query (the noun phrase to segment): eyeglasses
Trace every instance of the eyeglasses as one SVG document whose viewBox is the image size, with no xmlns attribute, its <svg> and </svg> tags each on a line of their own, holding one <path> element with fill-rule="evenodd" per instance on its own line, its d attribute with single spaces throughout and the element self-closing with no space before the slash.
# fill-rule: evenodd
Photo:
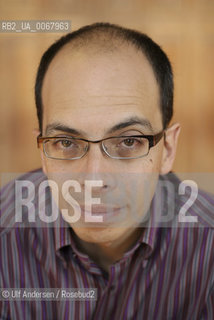
<svg viewBox="0 0 214 320">
<path fill-rule="evenodd" d="M 39 148 L 43 144 L 43 151 L 46 157 L 53 159 L 60 160 L 73 160 L 80 159 L 85 156 L 89 149 L 90 143 L 99 143 L 102 151 L 111 158 L 116 159 L 134 159 L 141 158 L 148 155 L 150 148 L 156 145 L 160 141 L 166 131 L 164 130 L 154 135 L 138 135 L 126 136 L 126 135 L 110 137 L 101 140 L 91 141 L 86 139 L 67 136 L 44 137 L 40 134 L 37 138 L 37 143 Z"/>
</svg>

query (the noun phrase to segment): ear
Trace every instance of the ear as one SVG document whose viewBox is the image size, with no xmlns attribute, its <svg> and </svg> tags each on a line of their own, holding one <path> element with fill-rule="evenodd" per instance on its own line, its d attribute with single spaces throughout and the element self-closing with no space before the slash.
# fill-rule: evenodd
<svg viewBox="0 0 214 320">
<path fill-rule="evenodd" d="M 44 154 L 41 146 L 40 151 L 40 153 L 42 165 L 43 172 L 47 175 L 46 163 Z M 38 128 L 34 128 L 36 129 L 33 129 L 33 133 L 36 137 L 41 133 L 39 129 Z"/>
<path fill-rule="evenodd" d="M 177 144 L 180 131 L 180 125 L 179 123 L 175 123 L 165 131 L 164 144 L 164 146 L 162 156 L 162 160 L 160 173 L 162 174 L 166 174 L 171 171 L 175 157 L 176 153 Z"/>
</svg>

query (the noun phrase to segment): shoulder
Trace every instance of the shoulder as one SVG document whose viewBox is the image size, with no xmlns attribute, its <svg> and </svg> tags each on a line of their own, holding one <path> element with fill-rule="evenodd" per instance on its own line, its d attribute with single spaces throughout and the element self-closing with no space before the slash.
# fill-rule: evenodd
<svg viewBox="0 0 214 320">
<path fill-rule="evenodd" d="M 181 180 L 173 173 L 164 176 L 160 176 L 161 188 L 165 190 L 161 193 L 161 198 L 167 199 L 164 206 L 162 207 L 165 215 L 164 217 L 168 216 L 168 220 L 164 219 L 163 228 L 160 228 L 164 241 L 168 241 L 167 250 L 173 254 L 180 261 L 185 261 L 190 267 L 198 270 L 194 275 L 203 277 L 204 282 L 209 281 L 209 286 L 214 285 L 214 271 L 213 267 L 214 255 L 214 195 L 211 194 L 200 189 L 194 181 L 190 180 Z M 166 227 L 164 234 L 164 227 Z"/>
<path fill-rule="evenodd" d="M 24 207 L 24 203 L 23 199 L 27 199 L 31 198 L 31 205 L 36 204 L 37 200 L 38 188 L 41 182 L 47 179 L 41 169 L 36 169 L 38 170 L 31 171 L 22 175 L 11 181 L 0 190 L 0 213 L 1 211 L 0 220 L 0 235 L 1 237 L 6 233 L 10 232 L 15 227 L 17 223 L 16 219 L 20 212 L 21 205 L 24 212 L 27 207 Z M 23 220 L 26 216 L 23 213 Z M 24 223 L 26 222 L 24 220 L 21 222 Z"/>
<path fill-rule="evenodd" d="M 47 225 L 42 225 L 38 216 L 38 190 L 41 183 L 47 179 L 40 168 L 20 176 L 3 187 L 0 192 L 1 209 L 0 224 L 0 255 L 3 259 L 0 263 L 1 273 L 0 278 L 0 282 L 10 283 L 10 281 L 17 284 L 19 288 L 21 276 L 13 277 L 14 273 L 14 269 L 16 274 L 20 270 L 28 270 L 29 265 L 28 262 L 34 263 L 42 253 L 42 257 L 46 257 L 48 253 L 54 245 L 52 228 L 43 227 Z M 17 191 L 17 185 L 18 184 L 23 181 L 22 196 L 19 195 L 20 190 Z M 32 222 L 32 216 L 34 217 L 35 222 Z M 23 199 L 27 199 L 25 205 Z M 48 252 L 47 243 L 50 247 Z M 20 218 L 21 216 L 21 221 L 16 221 Z M 12 276 L 14 280 L 10 280 Z M 25 187 L 29 185 L 32 187 Z"/>
<path fill-rule="evenodd" d="M 195 181 L 191 180 L 181 180 L 172 172 L 164 176 L 160 176 L 159 180 L 160 188 L 165 190 L 165 197 L 168 198 L 168 201 L 174 209 L 174 215 L 179 223 L 187 223 L 187 225 L 192 226 L 194 223 L 194 227 L 209 227 L 213 232 L 214 224 L 214 195 L 208 192 L 206 192 L 200 189 Z"/>
</svg>

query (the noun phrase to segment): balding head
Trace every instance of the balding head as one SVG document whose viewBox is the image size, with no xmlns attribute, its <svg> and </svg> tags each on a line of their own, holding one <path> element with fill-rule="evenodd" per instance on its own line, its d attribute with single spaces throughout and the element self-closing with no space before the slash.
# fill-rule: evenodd
<svg viewBox="0 0 214 320">
<path fill-rule="evenodd" d="M 100 55 L 106 54 L 110 55 L 119 50 L 127 50 L 128 47 L 131 47 L 145 56 L 150 64 L 159 87 L 160 99 L 160 107 L 162 118 L 163 127 L 166 128 L 171 119 L 173 111 L 173 81 L 172 72 L 169 60 L 161 48 L 148 37 L 146 35 L 136 31 L 124 28 L 119 26 L 106 23 L 99 23 L 87 26 L 86 26 L 61 38 L 50 47 L 44 54 L 41 60 L 37 75 L 35 89 L 35 97 L 40 130 L 42 130 L 42 120 L 43 108 L 42 93 L 43 80 L 51 62 L 58 53 L 62 50 L 69 48 L 71 54 L 76 55 L 78 51 L 85 52 L 88 57 L 99 54 Z"/>
</svg>

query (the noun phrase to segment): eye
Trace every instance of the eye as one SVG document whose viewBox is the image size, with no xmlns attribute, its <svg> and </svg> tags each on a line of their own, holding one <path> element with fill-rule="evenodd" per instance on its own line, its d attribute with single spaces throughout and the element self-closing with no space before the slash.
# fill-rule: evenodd
<svg viewBox="0 0 214 320">
<path fill-rule="evenodd" d="M 57 138 L 59 139 L 54 140 L 53 144 L 55 144 L 53 145 L 59 148 L 69 148 L 73 146 L 73 142 L 71 140 L 67 139 L 61 139 Z"/>
<path fill-rule="evenodd" d="M 60 141 L 62 146 L 65 148 L 67 148 L 71 146 L 72 144 L 73 143 L 69 140 L 62 140 Z"/>
<path fill-rule="evenodd" d="M 124 139 L 121 142 L 121 147 L 130 148 L 138 148 L 142 146 L 143 144 L 143 140 L 142 138 L 128 137 Z"/>
<path fill-rule="evenodd" d="M 129 147 L 133 146 L 136 141 L 136 139 L 132 138 L 128 138 L 123 140 L 123 144 L 128 147 Z"/>
</svg>

